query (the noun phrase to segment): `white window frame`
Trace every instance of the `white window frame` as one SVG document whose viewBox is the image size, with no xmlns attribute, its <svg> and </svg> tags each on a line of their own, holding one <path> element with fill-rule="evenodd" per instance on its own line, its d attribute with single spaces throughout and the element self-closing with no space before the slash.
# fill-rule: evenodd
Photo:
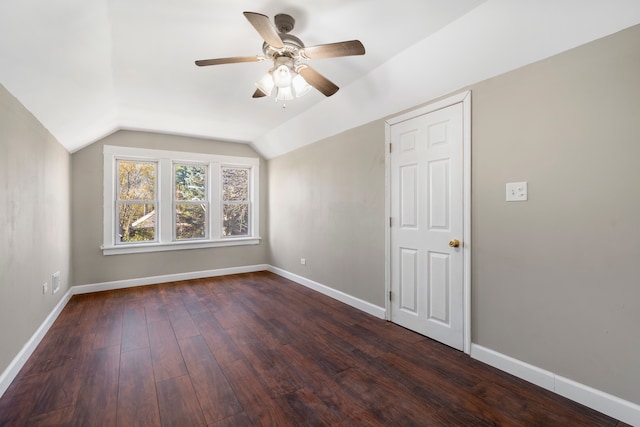
<svg viewBox="0 0 640 427">
<path fill-rule="evenodd" d="M 104 255 L 152 252 L 243 245 L 252 245 L 260 243 L 259 226 L 259 158 L 254 158 L 136 148 L 104 145 L 103 150 L 104 159 L 103 216 L 103 243 L 101 247 Z M 117 160 L 150 161 L 157 162 L 157 183 L 156 242 L 117 243 L 116 236 L 117 224 L 116 209 L 117 173 L 116 168 Z M 207 187 L 209 201 L 207 238 L 175 240 L 173 206 L 175 181 L 173 176 L 175 164 L 206 164 L 208 168 Z M 223 165 L 250 169 L 250 184 L 249 206 L 250 224 L 248 236 L 222 236 L 222 224 L 221 169 Z"/>
</svg>

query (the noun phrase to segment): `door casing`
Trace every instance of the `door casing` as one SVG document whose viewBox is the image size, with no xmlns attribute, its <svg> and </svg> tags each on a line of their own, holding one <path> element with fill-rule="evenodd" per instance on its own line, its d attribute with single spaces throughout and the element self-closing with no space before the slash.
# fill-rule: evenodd
<svg viewBox="0 0 640 427">
<path fill-rule="evenodd" d="M 391 215 L 391 152 L 390 148 L 391 140 L 391 126 L 398 123 L 462 102 L 463 110 L 463 235 L 462 247 L 463 257 L 463 315 L 464 319 L 463 326 L 463 351 L 470 355 L 471 347 L 471 91 L 465 91 L 389 119 L 385 123 L 385 213 L 387 225 L 385 229 L 385 316 L 387 320 L 391 320 L 391 306 L 389 297 L 391 290 L 391 255 L 390 251 L 391 235 L 390 219 Z"/>
</svg>

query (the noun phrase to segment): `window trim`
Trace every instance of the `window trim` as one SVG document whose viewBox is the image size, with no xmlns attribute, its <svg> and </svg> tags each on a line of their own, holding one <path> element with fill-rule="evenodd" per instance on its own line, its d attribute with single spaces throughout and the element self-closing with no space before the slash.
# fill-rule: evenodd
<svg viewBox="0 0 640 427">
<path fill-rule="evenodd" d="M 260 243 L 259 224 L 259 158 L 231 156 L 150 149 L 104 145 L 103 150 L 103 165 L 104 169 L 103 188 L 103 243 L 100 247 L 105 255 L 152 252 L 243 245 L 254 245 Z M 122 160 L 157 161 L 157 196 L 158 210 L 156 218 L 157 224 L 157 240 L 153 242 L 116 243 L 115 233 L 117 228 L 116 207 L 116 162 Z M 206 239 L 177 240 L 172 225 L 174 221 L 172 213 L 174 184 L 173 169 L 175 164 L 208 164 L 207 186 L 209 199 L 209 214 L 208 235 Z M 222 236 L 222 222 L 221 211 L 223 203 L 221 195 L 221 171 L 223 166 L 235 166 L 250 169 L 250 193 L 249 198 L 250 220 L 250 236 Z"/>
</svg>

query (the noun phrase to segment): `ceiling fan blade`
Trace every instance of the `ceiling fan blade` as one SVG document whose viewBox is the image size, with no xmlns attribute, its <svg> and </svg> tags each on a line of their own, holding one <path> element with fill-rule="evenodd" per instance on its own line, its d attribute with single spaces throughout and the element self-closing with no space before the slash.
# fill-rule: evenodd
<svg viewBox="0 0 640 427">
<path fill-rule="evenodd" d="M 360 55 L 365 54 L 365 49 L 362 43 L 358 40 L 350 40 L 352 41 L 347 41 L 321 45 L 306 47 L 300 50 L 300 55 L 304 58 L 309 59 L 328 58 L 345 56 Z"/>
<path fill-rule="evenodd" d="M 268 17 L 262 14 L 251 12 L 243 12 L 244 15 L 267 44 L 279 49 L 284 47 L 284 44 L 281 39 L 275 26 Z"/>
<path fill-rule="evenodd" d="M 253 95 L 252 94 L 252 98 L 259 98 L 264 97 L 267 95 L 259 89 L 256 89 Z"/>
<path fill-rule="evenodd" d="M 328 97 L 334 94 L 338 91 L 339 87 L 316 71 L 310 67 L 304 66 L 299 70 L 299 74 L 304 78 L 307 83 L 315 88 Z"/>
<path fill-rule="evenodd" d="M 234 63 L 255 62 L 259 62 L 264 60 L 265 58 L 261 56 L 250 56 L 248 57 L 236 57 L 222 58 L 202 60 L 196 60 L 195 63 L 198 66 L 204 66 L 226 64 Z"/>
</svg>

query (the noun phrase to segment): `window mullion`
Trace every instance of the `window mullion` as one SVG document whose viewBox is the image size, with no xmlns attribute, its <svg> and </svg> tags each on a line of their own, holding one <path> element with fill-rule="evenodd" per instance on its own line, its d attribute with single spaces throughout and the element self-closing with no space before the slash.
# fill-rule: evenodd
<svg viewBox="0 0 640 427">
<path fill-rule="evenodd" d="M 117 175 L 115 172 L 116 165 L 115 156 L 111 155 L 105 153 L 103 161 L 104 171 L 103 196 L 103 219 L 104 223 L 103 232 L 103 245 L 113 246 L 116 242 L 115 236 L 116 212 L 116 206 L 115 199 L 117 182 L 115 178 Z"/>
<path fill-rule="evenodd" d="M 173 241 L 173 225 L 174 221 L 173 216 L 173 184 L 172 163 L 170 159 L 164 158 L 159 160 L 159 170 L 158 174 L 159 182 L 158 200 L 159 222 L 158 220 L 159 228 L 158 233 L 160 242 L 165 243 Z"/>
<path fill-rule="evenodd" d="M 255 236 L 259 235 L 259 212 L 258 204 L 256 203 L 259 199 L 259 163 L 251 167 L 250 174 L 249 212 L 250 218 L 251 223 L 250 234 Z"/>
<path fill-rule="evenodd" d="M 209 182 L 210 199 L 209 206 L 209 231 L 211 239 L 220 239 L 222 235 L 221 218 L 222 205 L 221 198 L 221 171 L 220 164 L 213 162 L 209 164 L 210 171 Z"/>
</svg>

